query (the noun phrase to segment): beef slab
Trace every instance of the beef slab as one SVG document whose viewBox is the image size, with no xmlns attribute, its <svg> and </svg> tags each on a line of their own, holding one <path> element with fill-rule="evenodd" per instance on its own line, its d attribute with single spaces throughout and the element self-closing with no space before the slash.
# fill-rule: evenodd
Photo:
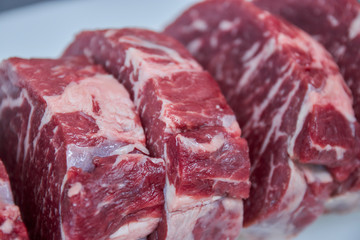
<svg viewBox="0 0 360 240">
<path fill-rule="evenodd" d="M 242 198 L 248 197 L 249 189 L 249 165 L 247 142 L 240 137 L 241 132 L 234 115 L 213 78 L 198 65 L 184 47 L 171 38 L 154 32 L 138 29 L 129 29 L 115 30 L 108 30 L 81 32 L 63 55 L 85 55 L 97 63 L 102 65 L 127 87 L 131 93 L 144 126 L 148 148 L 153 156 L 164 158 L 166 163 L 165 210 L 162 222 L 152 238 L 167 239 L 235 239 L 239 233 L 242 223 Z"/>
<path fill-rule="evenodd" d="M 27 231 L 21 217 L 19 208 L 14 203 L 8 175 L 2 161 L 0 159 L 0 239 L 5 240 L 11 240 L 15 239 L 20 240 L 29 240 L 28 236 Z"/>
<path fill-rule="evenodd" d="M 352 91 L 354 99 L 354 108 L 356 117 L 360 120 L 360 73 L 359 69 L 360 63 L 360 52 L 358 51 L 360 47 L 360 3 L 356 0 L 305 0 L 301 1 L 295 0 L 250 0 L 256 5 L 284 18 L 307 32 L 311 35 L 318 41 L 324 45 L 326 49 L 330 52 L 338 64 L 346 82 Z"/>
<path fill-rule="evenodd" d="M 346 82 L 352 92 L 354 100 L 353 106 L 357 119 L 360 119 L 360 42 L 360 3 L 356 0 L 329 0 L 325 1 L 319 0 L 253 0 L 254 4 L 284 18 L 307 32 L 323 45 L 330 52 L 337 63 Z M 360 206 L 360 155 L 357 164 L 354 164 L 353 168 L 358 170 L 352 174 L 345 183 L 341 184 L 336 190 L 333 195 L 340 195 L 332 199 L 328 203 L 329 209 L 336 210 L 352 209 L 356 205 Z"/>
<path fill-rule="evenodd" d="M 148 151 L 145 146 L 145 136 L 138 116 L 126 90 L 116 79 L 105 73 L 101 67 L 92 65 L 84 57 L 57 60 L 43 59 L 25 59 L 13 58 L 3 61 L 0 66 L 0 140 L 2 144 L 0 153 L 8 170 L 14 191 L 15 201 L 19 205 L 30 234 L 33 239 L 118 239 L 138 239 L 151 233 L 157 226 L 164 202 L 162 191 L 165 179 L 164 164 L 162 159 L 152 159 L 147 156 Z"/>
<path fill-rule="evenodd" d="M 357 125 L 352 107 L 351 94 L 329 54 L 307 34 L 246 2 L 238 0 L 212 0 L 200 3 L 192 7 L 180 16 L 176 21 L 166 28 L 165 32 L 179 40 L 186 46 L 195 57 L 217 80 L 230 105 L 234 110 L 250 149 L 250 157 L 252 164 L 250 197 L 245 203 L 244 224 L 246 228 L 243 232 L 247 239 L 255 238 L 262 239 L 282 239 L 296 234 L 323 212 L 323 205 L 336 181 L 344 181 L 352 173 L 355 156 L 359 151 L 355 134 Z"/>
</svg>

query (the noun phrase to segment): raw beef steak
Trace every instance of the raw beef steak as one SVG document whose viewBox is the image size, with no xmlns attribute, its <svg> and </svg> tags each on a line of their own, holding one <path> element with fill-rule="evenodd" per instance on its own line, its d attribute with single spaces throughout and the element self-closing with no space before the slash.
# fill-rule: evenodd
<svg viewBox="0 0 360 240">
<path fill-rule="evenodd" d="M 354 108 L 356 117 L 360 120 L 360 73 L 359 69 L 360 63 L 360 3 L 356 0 L 304 0 L 300 1 L 296 0 L 250 0 L 256 5 L 284 18 L 307 32 L 324 45 L 326 49 L 330 52 L 338 64 L 346 82 L 352 91 L 354 98 Z"/>
<path fill-rule="evenodd" d="M 344 82 L 336 65 L 326 51 L 307 34 L 246 2 L 238 0 L 213 0 L 200 3 L 192 7 L 180 16 L 176 21 L 166 28 L 165 32 L 179 40 L 186 46 L 195 57 L 217 80 L 230 105 L 234 110 L 250 149 L 250 157 L 252 164 L 250 198 L 245 201 L 244 226 L 248 228 L 243 231 L 245 237 L 263 239 L 282 239 L 296 234 L 323 212 L 323 205 L 334 185 L 334 181 L 344 181 L 352 172 L 352 165 L 359 150 L 355 132 L 358 128 L 351 104 L 351 94 Z"/>
<path fill-rule="evenodd" d="M 8 170 L 14 191 L 15 201 L 20 207 L 30 234 L 33 239 L 97 239 L 134 239 L 145 237 L 153 231 L 158 224 L 164 202 L 162 190 L 165 182 L 164 160 L 148 158 L 146 149 L 144 132 L 134 106 L 125 88 L 99 66 L 92 65 L 84 57 L 57 60 L 41 59 L 25 59 L 13 58 L 3 61 L 0 66 L 0 139 L 2 143 L 0 153 Z"/>
<path fill-rule="evenodd" d="M 198 65 L 184 47 L 171 38 L 154 32 L 138 29 L 111 30 L 81 32 L 63 55 L 85 55 L 94 61 L 102 65 L 127 87 L 133 98 L 144 126 L 148 147 L 152 156 L 164 158 L 166 164 L 165 209 L 162 222 L 158 230 L 152 237 L 162 239 L 235 239 L 239 233 L 242 223 L 242 198 L 248 197 L 249 189 L 249 165 L 247 142 L 240 137 L 241 132 L 234 115 L 213 78 Z"/>
<path fill-rule="evenodd" d="M 4 165 L 0 159 L 0 239 L 5 240 L 25 240 L 29 239 L 28 236 L 27 231 L 21 218 L 20 212 L 18 207 L 14 203 L 11 189 L 8 175 Z"/>
<path fill-rule="evenodd" d="M 360 4 L 355 0 L 329 0 L 325 1 L 321 0 L 253 0 L 254 4 L 284 18 L 309 33 L 317 40 L 324 45 L 326 49 L 330 52 L 337 63 L 346 82 L 352 92 L 354 100 L 353 106 L 357 119 L 360 119 L 360 45 Z M 360 155 L 357 164 L 354 164 L 353 168 L 358 170 L 335 190 L 334 195 L 346 193 L 344 196 L 339 196 L 343 203 L 338 206 L 332 209 L 344 209 L 345 205 L 354 206 L 350 203 L 357 197 L 360 202 L 360 164 Z M 349 190 L 355 192 L 352 196 L 345 192 Z"/>
</svg>

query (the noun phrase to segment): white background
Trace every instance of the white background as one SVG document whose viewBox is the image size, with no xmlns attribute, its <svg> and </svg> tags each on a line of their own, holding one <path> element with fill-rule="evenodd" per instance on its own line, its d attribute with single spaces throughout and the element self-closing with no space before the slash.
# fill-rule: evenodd
<svg viewBox="0 0 360 240">
<path fill-rule="evenodd" d="M 178 14 L 192 4 L 195 0 L 80 0 L 72 1 L 68 0 L 42 3 L 10 11 L 0 14 L 0 60 L 13 56 L 23 57 L 27 58 L 32 57 L 58 57 L 77 32 L 87 29 L 131 27 L 143 27 L 155 30 L 160 30 Z M 360 240 L 360 211 L 346 215 L 331 215 L 323 216 L 296 238 L 296 240 Z"/>
</svg>

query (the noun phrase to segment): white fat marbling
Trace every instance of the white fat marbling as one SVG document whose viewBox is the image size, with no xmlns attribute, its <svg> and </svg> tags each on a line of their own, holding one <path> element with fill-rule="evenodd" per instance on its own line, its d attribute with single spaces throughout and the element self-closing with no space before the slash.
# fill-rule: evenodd
<svg viewBox="0 0 360 240">
<path fill-rule="evenodd" d="M 288 161 L 290 169 L 290 181 L 285 194 L 281 201 L 280 205 L 278 210 L 271 214 L 266 219 L 251 225 L 251 226 L 243 229 L 241 233 L 241 239 L 252 240 L 263 239 L 274 240 L 285 239 L 293 234 L 296 227 L 292 224 L 290 220 L 293 214 L 295 214 L 299 207 L 305 195 L 307 189 L 307 185 L 303 175 L 299 169 L 295 166 L 293 162 L 289 159 Z M 269 190 L 268 188 L 267 194 Z"/>
<path fill-rule="evenodd" d="M 135 147 L 141 150 L 145 153 L 148 153 L 148 150 L 141 144 L 132 144 L 122 145 L 117 142 L 107 140 L 97 146 L 91 147 L 78 146 L 74 144 L 68 144 L 66 147 L 67 164 L 67 168 L 74 167 L 80 168 L 86 171 L 90 171 L 93 169 L 93 165 L 92 161 L 94 157 L 105 157 L 113 155 L 124 155 L 129 153 L 133 151 Z"/>
<path fill-rule="evenodd" d="M 336 19 L 338 18 L 336 18 L 332 15 L 327 15 L 327 19 L 331 25 L 333 27 L 337 27 L 339 25 L 339 21 Z"/>
<path fill-rule="evenodd" d="M 115 162 L 113 164 L 113 168 L 117 166 L 118 164 L 124 160 L 128 159 L 129 156 L 134 157 L 138 156 L 140 158 L 139 162 L 143 162 L 150 161 L 156 164 L 160 164 L 164 166 L 165 166 L 164 160 L 160 158 L 152 158 L 145 156 L 141 154 L 128 154 L 130 155 L 124 154 L 120 154 L 122 155 L 118 155 Z"/>
<path fill-rule="evenodd" d="M 145 218 L 138 219 L 134 222 L 131 222 L 126 224 L 122 226 L 112 234 L 110 235 L 109 240 L 137 240 L 145 237 L 150 233 L 154 231 L 158 224 L 159 220 L 159 218 L 152 218 L 149 217 Z"/>
<path fill-rule="evenodd" d="M 334 150 L 336 154 L 337 159 L 339 160 L 343 159 L 344 155 L 344 154 L 348 149 L 345 148 L 340 146 L 333 146 L 328 144 L 324 146 L 321 146 L 313 142 L 312 142 L 311 146 L 317 150 L 320 151 L 329 151 Z"/>
<path fill-rule="evenodd" d="M 218 207 L 218 202 L 214 201 L 205 205 L 195 207 L 186 211 L 181 211 L 171 212 L 167 210 L 167 207 L 165 203 L 167 222 L 167 239 L 175 239 L 190 240 L 194 240 L 193 231 L 198 220 L 202 217 L 210 213 L 210 212 Z M 229 199 L 221 199 L 217 201 L 222 201 L 224 206 L 225 210 L 230 211 L 243 212 L 243 204 L 241 200 Z M 238 220 L 242 222 L 242 218 Z M 209 215 L 210 218 L 214 216 Z M 242 213 L 240 216 L 242 217 Z"/>
<path fill-rule="evenodd" d="M 61 240 L 67 240 L 67 236 L 66 236 L 64 228 L 62 222 L 63 222 L 62 213 L 62 205 L 60 200 L 59 202 L 59 208 L 60 222 L 60 226 Z M 66 172 L 65 176 L 63 178 L 60 190 L 60 196 L 62 196 L 63 191 L 68 178 L 68 172 Z"/>
<path fill-rule="evenodd" d="M 230 21 L 226 20 L 222 20 L 219 24 L 219 29 L 222 31 L 227 31 L 231 30 L 235 27 L 236 27 L 237 23 L 238 25 L 240 21 L 240 19 L 236 19 L 238 20 Z"/>
<path fill-rule="evenodd" d="M 182 144 L 186 146 L 186 148 L 191 150 L 191 151 L 196 153 L 201 152 L 214 152 L 219 150 L 225 143 L 225 139 L 223 134 L 218 134 L 213 137 L 209 143 L 200 143 L 196 141 L 196 139 L 184 137 L 183 135 L 177 135 L 176 138 L 177 142 L 181 142 Z"/>
<path fill-rule="evenodd" d="M 272 121 L 272 124 L 270 129 L 266 134 L 265 138 L 261 146 L 260 153 L 263 153 L 268 145 L 273 134 L 275 133 L 276 138 L 283 135 L 284 134 L 279 131 L 282 121 L 283 117 L 286 111 L 289 107 L 292 99 L 295 95 L 300 85 L 300 82 L 295 82 L 293 88 L 290 92 L 285 102 L 278 110 L 278 114 L 275 115 Z"/>
<path fill-rule="evenodd" d="M 153 78 L 161 78 L 173 73 L 191 70 L 196 70 L 201 71 L 202 69 L 198 63 L 190 59 L 186 59 L 179 55 L 179 53 L 172 49 L 138 38 L 131 36 L 123 36 L 117 40 L 122 43 L 127 43 L 132 45 L 135 47 L 131 47 L 126 50 L 125 65 L 127 67 L 133 66 L 134 70 L 130 78 L 133 85 L 134 99 L 135 105 L 139 106 L 140 99 L 141 97 L 139 93 L 141 92 L 148 81 Z M 141 50 L 139 47 L 161 51 L 163 54 L 151 54 Z M 169 64 L 164 64 L 161 62 L 154 61 L 155 59 L 172 62 Z M 134 80 L 134 74 L 138 74 L 138 78 Z"/>
<path fill-rule="evenodd" d="M 193 28 L 200 31 L 206 31 L 208 29 L 208 25 L 207 24 L 204 20 L 200 19 L 195 19 L 197 20 L 193 21 L 191 25 L 192 27 Z"/>
<path fill-rule="evenodd" d="M 283 66 L 281 70 L 283 74 L 276 82 L 276 83 L 272 85 L 265 100 L 262 101 L 260 105 L 254 107 L 252 114 L 246 125 L 242 127 L 244 127 L 244 129 L 250 126 L 256 126 L 262 123 L 260 121 L 262 113 L 264 112 L 271 102 L 271 101 L 278 93 L 281 87 L 284 82 L 293 72 L 293 65 L 288 64 L 284 66 Z M 298 85 L 295 85 L 294 87 L 288 95 L 293 95 L 297 89 Z M 280 122 L 278 122 L 272 121 L 272 125 L 277 125 L 277 128 L 281 127 L 280 126 Z M 288 104 L 284 104 L 281 108 L 280 113 L 284 113 L 284 107 L 288 106 Z"/>
<path fill-rule="evenodd" d="M 120 155 L 127 154 L 137 149 L 141 151 L 146 154 L 149 154 L 149 152 L 147 148 L 141 143 L 137 143 L 133 144 L 129 144 L 122 147 L 117 148 L 109 155 Z"/>
<path fill-rule="evenodd" d="M 352 21 L 349 28 L 349 37 L 351 41 L 353 39 L 360 34 L 360 11 L 358 14 Z"/>
<path fill-rule="evenodd" d="M 13 230 L 14 226 L 14 222 L 10 219 L 6 219 L 2 224 L 0 227 L 0 231 L 4 233 L 5 234 L 10 234 Z"/>
<path fill-rule="evenodd" d="M 225 115 L 221 117 L 222 125 L 222 126 L 226 128 L 228 133 L 231 133 L 237 136 L 241 136 L 241 130 L 239 125 L 236 119 L 235 115 Z"/>
<path fill-rule="evenodd" d="M 125 139 L 135 142 L 139 139 L 144 139 L 144 134 L 141 126 L 135 124 L 134 120 L 136 117 L 133 104 L 130 99 L 129 95 L 123 86 L 115 79 L 108 75 L 99 74 L 93 77 L 84 79 L 77 83 L 73 82 L 66 87 L 61 95 L 49 96 L 45 96 L 44 98 L 47 104 L 47 109 L 50 113 L 44 117 L 48 117 L 57 113 L 70 113 L 80 111 L 94 118 L 99 129 L 97 136 L 103 136 L 110 140 Z M 93 111 L 93 101 L 96 101 L 99 106 L 99 112 L 97 113 Z M 45 122 L 51 119 L 43 119 Z"/>
<path fill-rule="evenodd" d="M 68 191 L 68 194 L 67 194 L 69 198 L 74 196 L 80 193 L 83 187 L 81 183 L 79 182 L 77 182 L 73 184 L 72 185 Z"/>
<path fill-rule="evenodd" d="M 92 167 L 92 160 L 94 156 L 104 157 L 113 154 L 125 154 L 130 152 L 137 148 L 145 153 L 149 153 L 145 146 L 145 137 L 141 125 L 136 124 L 134 120 L 137 118 L 134 106 L 130 99 L 129 95 L 122 85 L 118 83 L 116 79 L 108 75 L 99 75 L 93 77 L 84 79 L 77 83 L 73 82 L 66 87 L 61 95 L 45 96 L 47 107 L 40 124 L 38 133 L 48 123 L 55 114 L 60 113 L 64 113 L 81 112 L 93 118 L 100 130 L 92 137 L 104 137 L 108 139 L 99 146 L 91 147 L 80 147 L 72 144 L 67 145 L 67 168 L 74 166 L 90 171 Z M 99 112 L 93 112 L 93 102 L 97 103 L 99 107 Z M 117 142 L 125 139 L 128 145 L 122 145 Z M 39 133 L 34 142 L 35 145 L 40 137 Z"/>
<path fill-rule="evenodd" d="M 188 49 L 190 53 L 194 54 L 199 51 L 203 43 L 201 39 L 199 38 L 197 39 L 195 39 L 188 43 L 187 48 Z"/>
<path fill-rule="evenodd" d="M 243 62 L 245 62 L 249 60 L 254 57 L 256 53 L 259 49 L 261 45 L 260 42 L 255 42 L 243 55 L 241 58 Z"/>
<path fill-rule="evenodd" d="M 238 83 L 236 87 L 236 92 L 240 92 L 240 91 L 244 86 L 248 84 L 251 79 L 251 78 L 258 68 L 258 66 L 262 63 L 266 62 L 266 61 L 276 50 L 277 44 L 276 46 L 276 41 L 274 38 L 270 38 L 263 46 L 259 52 L 256 48 L 257 48 L 258 43 L 256 41 L 254 44 L 248 51 L 252 50 L 251 51 L 248 55 L 248 56 L 244 62 L 244 66 L 246 69 Z M 257 53 L 250 58 L 250 54 L 254 51 L 255 48 Z"/>
</svg>

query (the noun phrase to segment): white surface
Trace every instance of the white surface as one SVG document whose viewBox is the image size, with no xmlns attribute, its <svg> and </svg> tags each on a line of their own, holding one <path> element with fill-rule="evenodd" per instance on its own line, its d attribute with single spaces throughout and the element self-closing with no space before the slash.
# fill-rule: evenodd
<svg viewBox="0 0 360 240">
<path fill-rule="evenodd" d="M 107 28 L 114 27 L 118 28 L 128 26 L 146 27 L 155 30 L 160 30 L 178 14 L 189 5 L 196 1 L 192 0 L 151 0 L 83 0 L 63 1 L 43 3 L 20 9 L 7 12 L 0 14 L 0 60 L 13 56 L 26 57 L 56 57 L 60 55 L 65 47 L 73 38 L 76 33 L 82 30 L 87 29 Z M 295 240 L 318 240 L 322 239 L 331 240 L 360 240 L 360 211 L 346 215 L 328 215 L 320 218 L 300 235 Z"/>
<path fill-rule="evenodd" d="M 67 0 L 42 3 L 7 12 L 0 14 L 0 60 L 11 56 L 28 57 L 56 57 L 60 55 L 66 46 L 73 38 L 76 33 L 82 30 L 115 27 L 135 26 L 149 28 L 153 30 L 160 30 L 175 17 L 177 13 L 195 1 L 193 0 L 87 0 Z"/>
</svg>

